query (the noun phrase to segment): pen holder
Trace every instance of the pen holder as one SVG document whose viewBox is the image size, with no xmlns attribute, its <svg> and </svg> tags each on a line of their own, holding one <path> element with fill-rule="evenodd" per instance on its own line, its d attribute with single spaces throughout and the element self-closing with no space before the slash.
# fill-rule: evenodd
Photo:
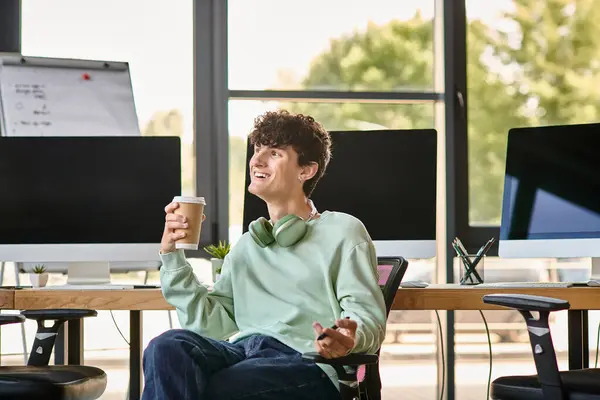
<svg viewBox="0 0 600 400">
<path fill-rule="evenodd" d="M 460 285 L 476 285 L 484 282 L 484 273 L 485 255 L 478 256 L 474 254 L 468 254 L 464 256 L 458 256 L 460 263 Z"/>
</svg>

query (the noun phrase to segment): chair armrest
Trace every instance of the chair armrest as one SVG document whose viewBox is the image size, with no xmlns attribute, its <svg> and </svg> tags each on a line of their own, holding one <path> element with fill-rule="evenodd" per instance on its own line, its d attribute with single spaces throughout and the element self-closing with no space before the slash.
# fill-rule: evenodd
<svg viewBox="0 0 600 400">
<path fill-rule="evenodd" d="M 569 301 L 548 297 L 520 294 L 491 294 L 483 296 L 483 301 L 484 303 L 497 305 L 512 308 L 519 310 L 536 311 L 540 312 L 545 311 L 549 312 L 570 309 Z"/>
<path fill-rule="evenodd" d="M 351 354 L 341 357 L 328 359 L 323 357 L 316 352 L 303 353 L 302 358 L 306 360 L 311 360 L 318 363 L 326 364 L 334 366 L 353 366 L 373 364 L 377 363 L 378 359 L 378 355 L 374 354 L 362 354 L 364 353 Z"/>
<path fill-rule="evenodd" d="M 16 323 L 20 323 L 24 322 L 25 318 L 21 315 L 16 314 L 18 315 L 0 315 L 0 326 L 3 325 Z"/>
<path fill-rule="evenodd" d="M 80 320 L 86 317 L 90 317 L 97 316 L 97 310 L 79 309 L 43 309 L 39 310 L 26 310 L 21 312 L 25 318 L 37 321 L 38 326 L 33 345 L 33 349 L 28 360 L 28 365 L 33 366 L 47 366 L 55 343 L 56 338 L 62 325 L 67 321 Z M 46 326 L 45 321 L 54 321 L 53 326 Z"/>
<path fill-rule="evenodd" d="M 26 318 L 38 321 L 53 320 L 61 320 L 66 321 L 68 320 L 79 319 L 87 317 L 93 317 L 97 316 L 97 310 L 79 309 L 42 309 L 40 310 L 28 310 L 22 311 L 22 315 Z"/>
<path fill-rule="evenodd" d="M 563 385 L 560 374 L 551 335 L 549 323 L 549 316 L 551 312 L 570 308 L 569 302 L 564 300 L 540 296 L 517 294 L 493 294 L 482 297 L 484 303 L 497 305 L 517 309 L 524 317 L 529 333 L 530 341 L 539 381 L 541 385 L 544 398 L 557 398 L 556 393 L 562 393 Z M 535 319 L 531 312 L 538 312 L 539 316 Z"/>
</svg>

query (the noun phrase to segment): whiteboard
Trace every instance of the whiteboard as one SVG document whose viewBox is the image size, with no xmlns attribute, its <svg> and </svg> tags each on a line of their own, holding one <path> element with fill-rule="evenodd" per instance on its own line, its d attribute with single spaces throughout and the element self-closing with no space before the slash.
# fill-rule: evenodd
<svg viewBox="0 0 600 400">
<path fill-rule="evenodd" d="M 0 108 L 3 124 L 2 135 L 7 136 L 136 136 L 140 135 L 128 64 L 123 62 L 113 62 L 10 56 L 0 57 Z"/>
</svg>

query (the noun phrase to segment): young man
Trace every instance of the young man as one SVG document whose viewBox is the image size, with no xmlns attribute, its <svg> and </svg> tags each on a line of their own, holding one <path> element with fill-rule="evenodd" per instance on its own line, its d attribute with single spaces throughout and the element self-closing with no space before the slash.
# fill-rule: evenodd
<svg viewBox="0 0 600 400">
<path fill-rule="evenodd" d="M 386 312 L 383 296 L 378 286 L 376 254 L 373 244 L 363 224 L 351 215 L 330 211 L 318 212 L 308 198 L 325 171 L 330 158 L 331 141 L 328 133 L 311 117 L 280 111 L 268 112 L 257 119 L 249 138 L 255 149 L 249 165 L 251 183 L 248 190 L 266 202 L 270 220 L 263 219 L 254 222 L 225 259 L 221 276 L 211 292 L 197 280 L 182 250 L 175 250 L 175 241 L 183 236 L 174 233 L 175 229 L 185 227 L 186 220 L 173 212 L 179 205 L 170 203 L 166 208 L 166 223 L 161 245 L 161 274 L 162 290 L 166 300 L 176 308 L 182 329 L 167 331 L 150 342 L 144 354 L 145 385 L 143 399 L 252 399 L 321 400 L 339 398 L 337 377 L 332 367 L 301 360 L 302 353 L 316 350 L 326 358 L 340 357 L 352 352 L 375 353 L 384 339 Z M 327 334 L 323 340 L 316 339 L 323 333 Z M 337 330 L 328 327 L 337 324 Z"/>
</svg>

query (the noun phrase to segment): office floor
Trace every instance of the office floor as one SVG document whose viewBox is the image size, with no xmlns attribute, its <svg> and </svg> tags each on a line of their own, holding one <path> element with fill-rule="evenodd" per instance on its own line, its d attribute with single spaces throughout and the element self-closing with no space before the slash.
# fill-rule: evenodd
<svg viewBox="0 0 600 400">
<path fill-rule="evenodd" d="M 436 400 L 435 378 L 436 370 L 433 360 L 401 360 L 392 362 L 388 361 L 382 365 L 381 371 L 383 384 L 383 400 Z M 125 400 L 128 381 L 128 354 L 126 349 L 86 351 L 86 364 L 93 365 L 103 369 L 108 374 L 108 387 L 101 399 L 106 400 Z M 485 400 L 488 368 L 487 360 L 482 359 L 465 362 L 461 362 L 457 367 L 457 399 L 464 400 Z M 493 376 L 520 373 L 529 373 L 530 359 L 521 359 L 507 360 L 494 363 Z M 3 356 L 2 365 L 17 365 L 22 364 L 22 357 L 18 355 Z"/>
</svg>

